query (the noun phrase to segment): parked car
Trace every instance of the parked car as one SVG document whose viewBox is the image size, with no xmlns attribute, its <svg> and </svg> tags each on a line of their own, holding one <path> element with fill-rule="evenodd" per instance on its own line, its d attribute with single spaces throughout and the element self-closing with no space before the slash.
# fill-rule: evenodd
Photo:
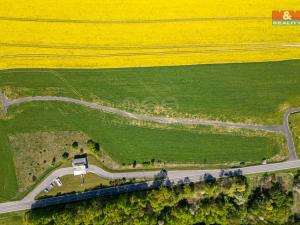
<svg viewBox="0 0 300 225">
<path fill-rule="evenodd" d="M 50 188 L 52 188 L 56 185 L 55 184 L 53 181 L 50 185 Z"/>
<path fill-rule="evenodd" d="M 47 189 L 46 187 L 43 191 L 46 193 L 50 192 L 49 191 L 48 187 Z"/>
<path fill-rule="evenodd" d="M 60 179 L 58 178 L 60 177 L 58 177 L 54 180 L 56 184 L 60 187 L 62 186 L 62 183 Z"/>
</svg>

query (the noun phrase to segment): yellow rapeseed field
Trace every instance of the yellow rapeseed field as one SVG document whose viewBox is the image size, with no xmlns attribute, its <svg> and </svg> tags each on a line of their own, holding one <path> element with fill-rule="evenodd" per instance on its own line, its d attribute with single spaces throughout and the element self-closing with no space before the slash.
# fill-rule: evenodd
<svg viewBox="0 0 300 225">
<path fill-rule="evenodd" d="M 272 26 L 272 10 L 300 10 L 299 2 L 292 0 L 217 0 L 211 1 L 205 0 L 174 0 L 170 1 L 154 0 L 58 0 L 0 0 L 0 68 L 55 67 L 73 67 L 88 68 L 175 65 L 194 64 L 280 60 L 300 58 L 300 26 Z"/>
</svg>

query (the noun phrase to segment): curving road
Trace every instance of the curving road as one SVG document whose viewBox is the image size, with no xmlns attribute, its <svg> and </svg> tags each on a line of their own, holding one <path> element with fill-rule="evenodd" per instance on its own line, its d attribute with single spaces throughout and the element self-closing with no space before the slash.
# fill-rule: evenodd
<svg viewBox="0 0 300 225">
<path fill-rule="evenodd" d="M 191 124 L 226 127 L 233 127 L 245 129 L 255 129 L 268 131 L 273 132 L 280 132 L 284 133 L 287 139 L 287 143 L 289 152 L 289 160 L 297 160 L 297 155 L 294 144 L 292 135 L 290 130 L 288 121 L 289 115 L 300 111 L 300 108 L 291 109 L 286 112 L 284 116 L 284 121 L 283 125 L 259 125 L 249 124 L 233 123 L 210 121 L 206 120 L 188 119 L 183 119 L 169 118 L 149 116 L 127 112 L 122 110 L 89 102 L 67 97 L 51 96 L 42 96 L 28 97 L 11 100 L 8 100 L 6 96 L 2 94 L 2 108 L 5 113 L 9 106 L 22 103 L 36 101 L 58 101 L 70 103 L 73 103 L 87 107 L 102 111 L 133 119 L 163 123 Z"/>
<path fill-rule="evenodd" d="M 278 132 L 283 131 L 283 127 L 279 125 L 269 126 L 261 125 L 245 124 L 235 123 L 217 122 L 205 120 L 187 119 L 183 119 L 169 118 L 148 116 L 144 115 L 127 112 L 119 109 L 114 108 L 80 100 L 66 97 L 50 96 L 41 96 L 29 97 L 21 98 L 13 100 L 8 100 L 3 94 L 2 96 L 4 99 L 5 104 L 4 104 L 2 109 L 7 110 L 9 106 L 22 103 L 36 101 L 58 101 L 70 103 L 73 103 L 87 107 L 114 114 L 124 117 L 140 120 L 149 121 L 160 123 L 166 123 L 189 124 L 193 124 L 214 126 L 233 127 L 249 129 L 257 129 L 270 131 L 274 132 Z"/>
<path fill-rule="evenodd" d="M 290 169 L 300 168 L 300 160 L 264 165 L 252 166 L 240 168 L 224 170 L 219 169 L 211 170 L 173 170 L 167 172 L 167 179 L 156 181 L 152 181 L 106 188 L 55 197 L 39 200 L 33 199 L 48 186 L 57 177 L 73 174 L 73 168 L 71 167 L 58 169 L 54 171 L 38 185 L 25 197 L 21 200 L 12 202 L 0 203 L 0 214 L 5 213 L 25 210 L 28 209 L 60 204 L 82 200 L 102 196 L 109 196 L 122 193 L 153 189 L 162 186 L 172 185 L 184 182 L 185 183 L 200 181 L 206 179 L 226 177 L 226 176 L 245 175 L 268 172 L 272 172 Z M 90 165 L 87 171 L 108 179 L 119 179 L 124 177 L 128 179 L 133 178 L 154 178 L 160 175 L 160 171 L 136 172 L 110 173 L 94 165 Z"/>
</svg>

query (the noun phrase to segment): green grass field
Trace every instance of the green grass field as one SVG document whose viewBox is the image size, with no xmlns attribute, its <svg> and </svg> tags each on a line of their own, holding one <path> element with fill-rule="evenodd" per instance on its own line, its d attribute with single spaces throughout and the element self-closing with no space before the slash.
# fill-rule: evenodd
<svg viewBox="0 0 300 225">
<path fill-rule="evenodd" d="M 300 114 L 298 113 L 290 116 L 290 125 L 293 135 L 295 147 L 299 158 L 300 156 Z"/>
<path fill-rule="evenodd" d="M 3 124 L 0 119 L 0 157 L 1 161 L 0 166 L 0 202 L 14 197 L 17 191 L 17 182 L 15 173 L 15 169 L 14 165 L 11 151 L 7 135 L 6 129 L 3 125 Z"/>
<path fill-rule="evenodd" d="M 9 109 L 8 113 L 13 119 L 1 121 L 5 128 L 7 133 L 22 133 L 27 132 L 64 130 L 75 131 L 81 131 L 101 144 L 103 148 L 117 161 L 121 163 L 132 163 L 134 160 L 143 161 L 151 160 L 153 158 L 171 162 L 197 162 L 218 163 L 238 161 L 255 161 L 260 160 L 264 157 L 269 158 L 279 151 L 279 147 L 268 137 L 256 136 L 244 136 L 234 132 L 214 133 L 208 128 L 203 126 L 199 126 L 195 128 L 187 128 L 183 126 L 175 125 L 160 125 L 156 128 L 154 123 L 148 123 L 148 125 L 129 125 L 133 121 L 72 104 L 48 102 L 35 102 L 33 103 L 25 103 L 19 106 L 14 106 Z M 270 133 L 271 138 L 274 135 Z"/>
<path fill-rule="evenodd" d="M 293 61 L 233 64 L 167 67 L 145 68 L 111 69 L 85 70 L 30 70 L 9 70 L 0 72 L 0 89 L 4 90 L 11 99 L 22 96 L 49 95 L 68 96 L 101 103 L 140 113 L 157 114 L 182 117 L 193 117 L 215 119 L 226 121 L 252 122 L 270 124 L 281 124 L 283 113 L 289 106 L 300 106 L 300 60 Z"/>
<path fill-rule="evenodd" d="M 115 160 L 120 163 L 132 163 L 135 159 L 139 163 L 153 159 L 169 162 L 190 163 L 223 163 L 242 162 L 259 162 L 263 157 L 270 158 L 280 152 L 282 148 L 283 137 L 272 133 L 266 134 L 267 133 L 260 134 L 254 131 L 250 131 L 243 134 L 238 131 L 214 131 L 209 127 L 200 126 L 194 127 L 188 127 L 177 125 L 161 125 L 153 123 L 141 124 L 137 121 L 129 120 L 73 104 L 69 104 L 53 102 L 31 102 L 9 108 L 6 120 L 0 120 L 1 146 L 3 147 L 2 158 L 8 159 L 2 164 L 2 168 L 0 184 L 1 188 L 0 197 L 4 199 L 9 199 L 16 193 L 17 189 L 9 144 L 6 136 L 20 133 L 24 133 L 66 131 L 80 131 L 101 144 L 102 148 Z"/>
</svg>

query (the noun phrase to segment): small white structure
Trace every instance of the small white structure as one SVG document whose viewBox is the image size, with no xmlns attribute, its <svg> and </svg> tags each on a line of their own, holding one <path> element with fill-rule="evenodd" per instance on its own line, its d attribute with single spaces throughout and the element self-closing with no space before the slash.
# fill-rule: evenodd
<svg viewBox="0 0 300 225">
<path fill-rule="evenodd" d="M 88 167 L 87 158 L 77 158 L 72 161 L 72 165 L 74 170 L 74 176 L 83 175 L 87 173 L 86 170 Z"/>
<path fill-rule="evenodd" d="M 59 178 L 58 176 L 54 181 L 58 186 L 59 187 L 63 186 L 62 185 L 62 183 L 60 179 Z"/>
</svg>

